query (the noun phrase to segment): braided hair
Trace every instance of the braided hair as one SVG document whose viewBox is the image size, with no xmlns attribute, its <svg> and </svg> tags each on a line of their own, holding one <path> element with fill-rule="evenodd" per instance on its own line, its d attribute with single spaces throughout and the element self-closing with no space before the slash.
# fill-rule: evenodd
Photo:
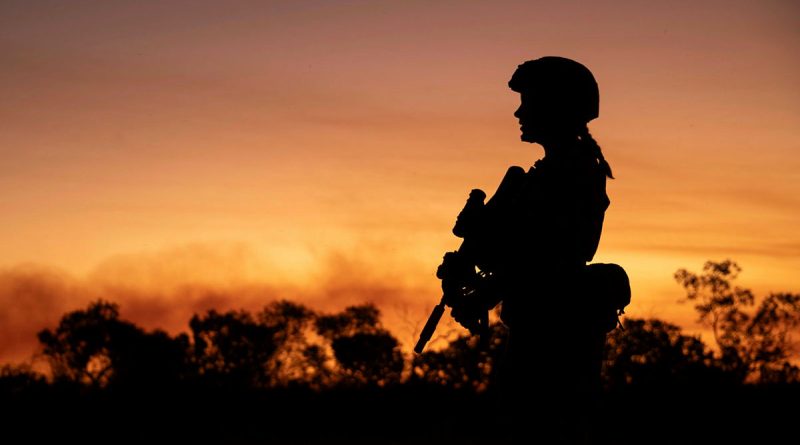
<svg viewBox="0 0 800 445">
<path fill-rule="evenodd" d="M 601 148 L 589 132 L 588 127 L 584 126 L 580 131 L 578 135 L 580 142 L 586 149 L 590 150 L 590 153 L 594 156 L 605 175 L 609 178 L 614 179 L 609 163 L 605 159 L 603 154 Z"/>
</svg>

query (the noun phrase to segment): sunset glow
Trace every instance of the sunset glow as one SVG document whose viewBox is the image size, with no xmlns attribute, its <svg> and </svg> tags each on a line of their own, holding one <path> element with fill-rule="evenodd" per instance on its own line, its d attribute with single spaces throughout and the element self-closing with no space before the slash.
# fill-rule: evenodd
<svg viewBox="0 0 800 445">
<path fill-rule="evenodd" d="M 0 5 L 0 337 L 0 362 L 25 360 L 34 352 L 36 330 L 55 324 L 60 315 L 99 297 L 120 302 L 122 315 L 146 327 L 183 331 L 192 313 L 211 308 L 257 308 L 277 298 L 289 298 L 322 310 L 338 310 L 349 304 L 375 300 L 399 340 L 408 343 L 440 295 L 434 272 L 444 253 L 460 245 L 450 230 L 472 187 L 493 192 L 509 164 L 529 166 L 543 154 L 539 147 L 521 142 L 514 113 L 520 97 L 505 85 L 519 62 L 546 55 L 560 55 L 580 61 L 593 71 L 601 89 L 600 117 L 589 125 L 617 177 L 607 185 L 611 201 L 596 262 L 616 262 L 627 268 L 633 287 L 632 315 L 662 317 L 694 330 L 692 307 L 676 304 L 683 292 L 671 277 L 677 268 L 700 269 L 705 260 L 732 258 L 744 268 L 739 282 L 761 295 L 771 291 L 800 291 L 800 58 L 800 8 L 786 1 L 633 2 L 413 1 L 300 2 L 206 1 L 133 2 L 115 1 L 34 2 L 10 0 Z"/>
</svg>

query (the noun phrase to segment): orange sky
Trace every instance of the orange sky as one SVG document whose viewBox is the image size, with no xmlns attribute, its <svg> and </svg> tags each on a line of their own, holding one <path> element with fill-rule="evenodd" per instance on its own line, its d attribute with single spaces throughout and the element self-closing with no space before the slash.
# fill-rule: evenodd
<svg viewBox="0 0 800 445">
<path fill-rule="evenodd" d="M 627 269 L 634 285 L 633 315 L 664 317 L 692 329 L 692 308 L 675 304 L 682 291 L 670 277 L 679 266 L 698 271 L 706 259 L 735 258 L 744 269 L 741 282 L 761 293 L 771 290 L 800 291 L 800 140 L 796 123 L 800 115 L 800 8 L 787 1 L 644 2 L 306 1 L 99 1 L 35 2 L 7 0 L 0 5 L 0 331 L 0 361 L 24 358 L 31 350 L 36 329 L 56 322 L 60 314 L 101 296 L 122 302 L 122 315 L 148 327 L 183 328 L 192 312 L 214 306 L 255 308 L 275 297 L 298 299 L 329 311 L 374 297 L 404 342 L 439 296 L 434 271 L 443 253 L 459 246 L 449 230 L 471 187 L 493 191 L 509 164 L 530 165 L 543 154 L 536 146 L 520 142 L 515 111 L 519 97 L 505 86 L 517 63 L 546 54 L 578 59 L 594 72 L 601 89 L 601 117 L 590 126 L 618 177 L 608 185 L 612 202 L 596 262 L 617 262 Z"/>
</svg>

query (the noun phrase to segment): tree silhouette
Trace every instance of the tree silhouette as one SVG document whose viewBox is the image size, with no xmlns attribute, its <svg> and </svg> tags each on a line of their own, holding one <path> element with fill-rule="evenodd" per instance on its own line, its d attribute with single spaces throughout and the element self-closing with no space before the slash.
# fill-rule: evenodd
<svg viewBox="0 0 800 445">
<path fill-rule="evenodd" d="M 751 364 L 750 368 L 761 383 L 771 383 L 796 382 L 800 381 L 800 368 L 790 361 L 797 351 L 790 335 L 791 331 L 800 324 L 800 294 L 779 293 L 768 295 L 761 303 L 752 317 L 746 331 L 748 335 L 748 347 L 745 352 Z"/>
<path fill-rule="evenodd" d="M 158 391 L 168 388 L 191 375 L 190 350 L 189 337 L 185 334 L 181 334 L 173 338 L 161 329 L 148 333 L 138 329 L 122 329 L 120 333 L 127 336 L 115 339 L 114 352 L 112 356 L 112 363 L 114 370 L 113 382 L 116 387 L 122 387 L 135 390 Z"/>
<path fill-rule="evenodd" d="M 210 309 L 204 316 L 194 315 L 190 322 L 194 346 L 193 358 L 198 373 L 203 380 L 215 386 L 232 387 L 259 387 L 268 385 L 266 367 L 276 349 L 274 338 L 275 330 L 268 326 L 256 322 L 247 311 L 232 311 L 220 313 Z"/>
<path fill-rule="evenodd" d="M 648 387 L 670 387 L 707 384 L 719 380 L 723 371 L 717 367 L 712 353 L 699 338 L 683 335 L 678 326 L 656 319 L 625 318 L 624 330 L 614 330 L 608 335 L 606 348 L 607 354 L 603 374 L 606 387 L 612 390 Z"/>
<path fill-rule="evenodd" d="M 186 334 L 173 339 L 163 331 L 147 333 L 132 323 L 119 319 L 119 305 L 101 300 L 90 304 L 85 310 L 73 311 L 63 316 L 55 330 L 45 329 L 37 335 L 44 348 L 43 354 L 49 360 L 54 379 L 83 384 L 97 388 L 109 386 L 147 388 L 163 387 L 176 382 L 188 372 L 187 352 L 189 343 Z"/>
<path fill-rule="evenodd" d="M 102 387 L 108 384 L 113 373 L 113 359 L 120 353 L 118 339 L 131 337 L 138 328 L 129 323 L 119 320 L 119 308 L 117 304 L 101 301 L 90 304 L 87 309 L 70 312 L 62 317 L 58 326 L 54 331 L 46 329 L 38 333 L 38 339 L 44 347 L 43 353 L 48 359 L 55 378 L 77 383 L 88 384 L 95 387 Z"/>
<path fill-rule="evenodd" d="M 770 294 L 755 308 L 755 298 L 751 290 L 732 285 L 741 270 L 737 263 L 730 260 L 719 262 L 709 261 L 705 263 L 702 274 L 696 274 L 680 268 L 675 274 L 675 278 L 686 290 L 686 301 L 694 302 L 700 323 L 711 328 L 720 352 L 718 362 L 724 370 L 734 375 L 742 382 L 776 383 L 799 380 L 800 369 L 790 361 L 794 351 L 790 333 L 800 324 L 800 295 L 785 293 Z"/>
<path fill-rule="evenodd" d="M 317 389 L 330 385 L 333 377 L 329 357 L 325 348 L 314 339 L 315 334 L 314 325 L 317 315 L 314 311 L 303 305 L 285 300 L 269 303 L 258 315 L 259 322 L 273 330 L 276 350 L 267 366 L 267 370 L 272 386 L 304 385 Z"/>
<path fill-rule="evenodd" d="M 504 442 L 509 422 L 503 407 L 494 404 L 504 392 L 491 390 L 498 381 L 508 331 L 500 322 L 490 326 L 492 335 L 479 338 L 462 335 L 440 349 L 433 348 L 405 363 L 397 341 L 382 325 L 378 309 L 370 304 L 351 306 L 337 313 L 321 314 L 301 304 L 285 301 L 270 302 L 256 317 L 245 311 L 209 312 L 195 315 L 190 321 L 191 335 L 171 336 L 160 330 L 148 332 L 121 318 L 118 305 L 98 300 L 84 309 L 66 313 L 56 327 L 41 331 L 38 335 L 56 380 L 53 384 L 27 366 L 0 367 L 0 412 L 14 432 L 31 431 L 44 423 L 52 427 L 35 437 L 56 440 L 85 438 L 85 418 L 93 418 L 96 437 L 112 437 L 139 421 L 134 436 L 146 440 L 163 431 L 173 440 L 250 443 L 262 442 L 319 443 L 345 438 L 352 443 L 399 440 L 408 431 L 410 441 L 422 434 L 445 443 Z M 638 443 L 643 439 L 655 443 L 734 443 L 743 436 L 753 442 L 784 433 L 775 418 L 789 426 L 793 412 L 779 407 L 793 400 L 800 385 L 742 385 L 748 381 L 763 383 L 797 382 L 797 369 L 792 366 L 791 332 L 797 325 L 799 296 L 785 293 L 771 294 L 758 302 L 730 283 L 736 265 L 713 263 L 710 277 L 682 273 L 708 322 L 716 318 L 719 338 L 728 341 L 729 356 L 713 351 L 698 338 L 684 334 L 679 327 L 661 320 L 626 318 L 623 330 L 614 330 L 608 335 L 603 412 L 596 419 L 608 443 Z M 724 424 L 733 416 L 747 417 L 749 425 L 712 431 L 711 424 Z M 410 430 L 395 428 L 403 423 L 416 425 Z M 441 422 L 419 422 L 440 415 Z M 715 400 L 714 410 L 702 403 Z M 353 428 L 352 418 L 363 422 Z"/>
<path fill-rule="evenodd" d="M 339 314 L 319 316 L 316 321 L 317 333 L 330 341 L 334 356 L 342 368 L 344 381 L 350 383 L 383 386 L 399 382 L 404 368 L 404 359 L 397 340 L 380 324 L 380 311 L 371 303 L 347 308 Z"/>
</svg>

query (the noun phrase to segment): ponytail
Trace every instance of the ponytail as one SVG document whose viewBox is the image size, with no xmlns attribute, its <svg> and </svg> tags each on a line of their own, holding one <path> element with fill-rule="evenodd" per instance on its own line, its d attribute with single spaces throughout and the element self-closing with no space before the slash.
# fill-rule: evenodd
<svg viewBox="0 0 800 445">
<path fill-rule="evenodd" d="M 608 178 L 614 179 L 610 166 L 604 157 L 601 148 L 589 132 L 588 127 L 583 127 L 579 134 L 580 140 L 592 153 L 603 171 Z"/>
</svg>

